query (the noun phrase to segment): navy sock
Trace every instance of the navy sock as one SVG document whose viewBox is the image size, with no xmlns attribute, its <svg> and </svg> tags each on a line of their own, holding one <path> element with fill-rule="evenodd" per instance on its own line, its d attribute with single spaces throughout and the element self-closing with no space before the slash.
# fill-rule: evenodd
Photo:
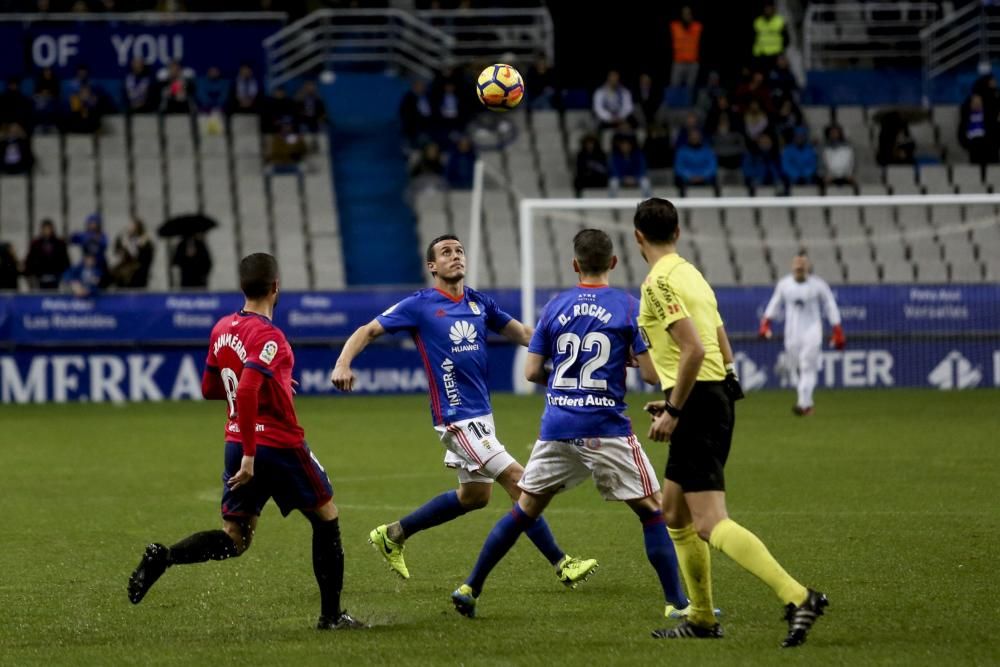
<svg viewBox="0 0 1000 667">
<path fill-rule="evenodd" d="M 682 586 L 678 570 L 678 563 L 675 550 L 668 534 L 662 512 L 658 511 L 639 517 L 642 522 L 646 554 L 649 561 L 658 575 L 665 598 L 668 603 L 680 609 L 688 606 L 688 600 Z"/>
<path fill-rule="evenodd" d="M 209 560 L 225 560 L 239 555 L 235 543 L 224 530 L 212 530 L 196 533 L 171 546 L 168 552 L 168 561 L 171 565 L 178 564 L 189 564 L 205 562 Z"/>
<path fill-rule="evenodd" d="M 485 541 L 476 564 L 466 583 L 474 590 L 477 595 L 481 592 L 486 578 L 492 570 L 506 554 L 518 539 L 522 532 L 527 532 L 537 521 L 529 517 L 516 503 L 511 511 L 497 522 L 487 537 Z"/>
<path fill-rule="evenodd" d="M 531 526 L 524 531 L 528 537 L 536 547 L 552 565 L 556 565 L 565 556 L 565 552 L 558 546 L 547 523 L 543 517 L 539 516 Z"/>
<path fill-rule="evenodd" d="M 452 490 L 435 497 L 399 521 L 404 536 L 408 538 L 418 532 L 447 522 L 465 514 L 469 511 L 460 504 L 457 491 Z"/>
</svg>

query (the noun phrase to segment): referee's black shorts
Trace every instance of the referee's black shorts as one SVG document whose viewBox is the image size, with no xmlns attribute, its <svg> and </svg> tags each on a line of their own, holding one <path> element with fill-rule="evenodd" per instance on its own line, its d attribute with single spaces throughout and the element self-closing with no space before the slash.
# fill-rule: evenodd
<svg viewBox="0 0 1000 667">
<path fill-rule="evenodd" d="M 684 405 L 676 428 L 671 436 L 665 478 L 678 484 L 684 492 L 725 491 L 724 468 L 729 455 L 735 421 L 734 402 L 724 389 L 722 382 L 708 382 L 698 381 Z M 670 393 L 668 389 L 666 394 L 669 399 Z"/>
</svg>

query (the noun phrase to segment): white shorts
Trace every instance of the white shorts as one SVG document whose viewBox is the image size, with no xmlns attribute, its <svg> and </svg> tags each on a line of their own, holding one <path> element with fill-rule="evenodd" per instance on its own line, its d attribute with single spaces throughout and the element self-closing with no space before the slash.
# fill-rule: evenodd
<svg viewBox="0 0 1000 667">
<path fill-rule="evenodd" d="M 449 467 L 457 469 L 460 483 L 474 482 L 491 483 L 507 468 L 516 461 L 507 451 L 496 435 L 496 431 L 492 413 L 470 419 L 457 421 L 447 425 L 436 425 L 435 429 L 446 449 L 444 464 Z"/>
<path fill-rule="evenodd" d="M 599 492 L 607 500 L 633 500 L 652 495 L 660 489 L 656 474 L 642 447 L 634 435 L 626 436 L 581 439 L 561 441 L 536 441 L 519 484 L 521 489 L 532 494 L 557 493 L 575 486 L 591 476 Z"/>
</svg>

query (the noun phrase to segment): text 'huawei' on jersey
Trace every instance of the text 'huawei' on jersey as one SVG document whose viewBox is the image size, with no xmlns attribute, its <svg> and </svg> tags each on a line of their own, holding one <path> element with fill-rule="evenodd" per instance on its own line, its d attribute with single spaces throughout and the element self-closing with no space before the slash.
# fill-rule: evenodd
<svg viewBox="0 0 1000 667">
<path fill-rule="evenodd" d="M 625 413 L 627 406 L 625 402 L 627 365 L 631 352 L 638 354 L 646 351 L 637 326 L 638 300 L 622 291 L 604 286 L 580 285 L 556 296 L 546 305 L 528 350 L 552 360 L 552 368 L 546 393 L 546 404 L 541 424 L 540 440 L 559 440 L 632 435 L 632 426 Z"/>
</svg>

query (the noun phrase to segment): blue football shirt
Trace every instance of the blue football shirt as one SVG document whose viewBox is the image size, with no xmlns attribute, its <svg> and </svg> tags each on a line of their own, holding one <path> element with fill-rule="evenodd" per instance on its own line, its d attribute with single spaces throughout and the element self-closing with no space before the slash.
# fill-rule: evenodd
<svg viewBox="0 0 1000 667">
<path fill-rule="evenodd" d="M 513 319 L 488 296 L 466 286 L 463 296 L 456 300 L 450 295 L 435 288 L 424 288 L 396 304 L 375 318 L 389 334 L 405 330 L 411 334 L 422 357 L 428 381 L 432 415 L 435 425 L 447 424 L 492 413 L 488 384 L 487 331 L 499 332 Z"/>
<path fill-rule="evenodd" d="M 529 347 L 529 351 L 551 359 L 553 368 L 549 380 L 539 436 L 541 440 L 564 440 L 592 437 L 628 436 L 632 434 L 631 422 L 625 413 L 627 406 L 625 402 L 627 364 L 631 351 L 637 354 L 647 351 L 637 325 L 638 300 L 625 292 L 605 286 L 590 286 L 581 284 L 554 297 L 545 307 Z"/>
</svg>

